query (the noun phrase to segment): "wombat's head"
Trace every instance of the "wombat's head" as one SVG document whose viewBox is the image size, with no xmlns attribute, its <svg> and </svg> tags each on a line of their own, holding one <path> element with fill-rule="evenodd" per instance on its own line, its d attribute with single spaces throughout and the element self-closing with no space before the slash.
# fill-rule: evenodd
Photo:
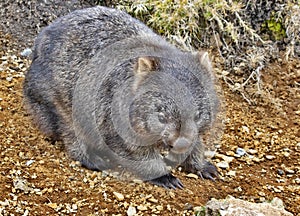
<svg viewBox="0 0 300 216">
<path fill-rule="evenodd" d="M 192 62 L 186 62 L 194 65 L 188 65 L 165 58 L 151 57 L 139 57 L 134 67 L 134 79 L 132 87 L 134 97 L 129 109 L 129 118 L 132 129 L 139 135 L 143 137 L 151 136 L 157 138 L 159 147 L 166 148 L 175 154 L 179 154 L 187 152 L 199 138 L 199 132 L 203 132 L 212 122 L 215 110 L 214 106 L 216 106 L 215 95 L 213 91 L 213 84 L 210 76 L 211 68 L 207 53 L 197 53 L 188 57 Z"/>
</svg>

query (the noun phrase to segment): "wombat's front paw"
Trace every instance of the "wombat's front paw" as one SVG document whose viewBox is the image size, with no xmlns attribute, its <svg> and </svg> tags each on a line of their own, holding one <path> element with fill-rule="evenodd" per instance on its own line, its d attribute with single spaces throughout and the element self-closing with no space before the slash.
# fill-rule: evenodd
<svg viewBox="0 0 300 216">
<path fill-rule="evenodd" d="M 206 161 L 204 165 L 201 169 L 197 171 L 197 175 L 198 175 L 202 178 L 211 179 L 209 180 L 215 181 L 215 178 L 219 178 L 219 174 L 217 168 L 211 163 L 207 161 Z"/>
<path fill-rule="evenodd" d="M 217 168 L 211 163 L 207 161 L 205 161 L 203 165 L 195 164 L 192 165 L 190 164 L 183 166 L 184 171 L 194 173 L 201 177 L 203 179 L 209 179 L 213 181 L 215 181 L 216 178 L 219 178 L 219 174 Z"/>
<path fill-rule="evenodd" d="M 175 188 L 183 189 L 183 185 L 179 179 L 175 177 L 171 174 L 167 174 L 163 176 L 150 180 L 149 182 L 156 185 L 161 186 L 165 188 L 172 189 L 177 189 Z"/>
</svg>

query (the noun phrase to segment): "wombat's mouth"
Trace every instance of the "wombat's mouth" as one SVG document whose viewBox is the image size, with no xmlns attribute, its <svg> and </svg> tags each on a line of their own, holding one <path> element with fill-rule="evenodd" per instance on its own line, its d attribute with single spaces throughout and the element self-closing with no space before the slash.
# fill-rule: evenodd
<svg viewBox="0 0 300 216">
<path fill-rule="evenodd" d="M 158 145 L 157 145 L 159 149 L 160 153 L 163 157 L 165 157 L 170 153 L 171 149 L 172 146 L 170 146 L 168 141 L 165 139 L 161 139 L 158 143 Z"/>
</svg>

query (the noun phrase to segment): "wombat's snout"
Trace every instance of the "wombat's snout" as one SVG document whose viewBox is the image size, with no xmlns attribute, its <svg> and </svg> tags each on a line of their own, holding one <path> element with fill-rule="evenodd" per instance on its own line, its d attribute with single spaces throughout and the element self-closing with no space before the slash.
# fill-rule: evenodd
<svg viewBox="0 0 300 216">
<path fill-rule="evenodd" d="M 184 137 L 180 137 L 176 139 L 172 146 L 171 151 L 176 154 L 181 154 L 186 152 L 190 148 L 192 144 L 191 140 L 188 139 Z"/>
</svg>

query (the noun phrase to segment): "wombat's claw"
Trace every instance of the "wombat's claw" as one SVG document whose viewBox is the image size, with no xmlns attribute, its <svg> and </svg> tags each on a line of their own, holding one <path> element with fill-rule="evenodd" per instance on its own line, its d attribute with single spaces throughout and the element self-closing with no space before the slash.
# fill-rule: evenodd
<svg viewBox="0 0 300 216">
<path fill-rule="evenodd" d="M 198 176 L 199 176 L 203 179 L 208 179 L 214 181 L 219 178 L 219 174 L 217 169 L 212 163 L 208 162 L 206 162 L 202 170 L 201 170 L 197 172 Z"/>
<path fill-rule="evenodd" d="M 168 189 L 177 189 L 175 188 L 183 189 L 184 186 L 183 185 L 179 179 L 175 177 L 171 174 L 166 174 L 166 175 L 150 180 L 149 182 L 156 185 L 161 186 Z"/>
</svg>

